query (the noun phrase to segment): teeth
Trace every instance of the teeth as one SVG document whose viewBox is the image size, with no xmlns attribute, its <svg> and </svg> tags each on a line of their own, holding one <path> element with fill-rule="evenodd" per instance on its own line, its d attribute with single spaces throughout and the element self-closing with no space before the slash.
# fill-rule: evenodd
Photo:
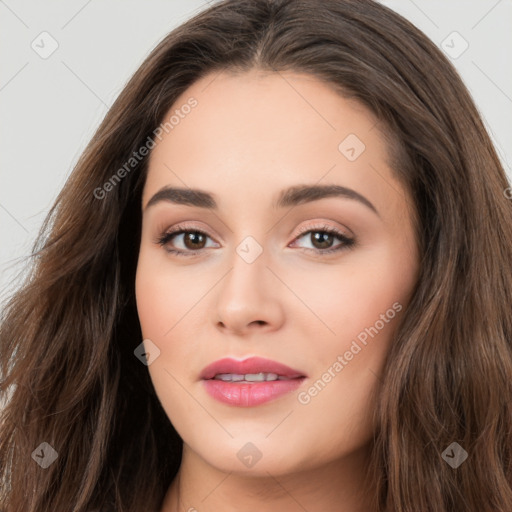
<svg viewBox="0 0 512 512">
<path fill-rule="evenodd" d="M 280 376 L 274 373 L 258 373 L 256 374 L 218 374 L 213 378 L 216 380 L 220 380 L 228 382 L 261 382 L 266 381 L 285 380 L 289 380 L 289 378 Z"/>
</svg>

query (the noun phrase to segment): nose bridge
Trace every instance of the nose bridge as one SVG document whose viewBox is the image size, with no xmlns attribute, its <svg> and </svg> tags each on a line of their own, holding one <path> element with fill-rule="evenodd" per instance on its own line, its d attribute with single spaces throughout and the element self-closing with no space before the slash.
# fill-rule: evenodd
<svg viewBox="0 0 512 512">
<path fill-rule="evenodd" d="M 270 272 L 267 268 L 268 262 L 268 255 L 263 246 L 252 236 L 250 235 L 243 238 L 241 242 L 236 246 L 231 258 L 231 270 L 227 276 L 228 286 L 230 292 L 240 296 L 240 299 L 247 299 L 255 297 L 259 295 L 265 295 L 265 284 L 269 277 L 265 275 Z"/>
<path fill-rule="evenodd" d="M 274 277 L 267 267 L 269 263 L 268 253 L 258 241 L 252 236 L 246 236 L 235 248 L 230 260 L 230 269 L 219 289 L 216 308 L 218 318 L 226 328 L 238 331 L 242 331 L 251 324 L 255 323 L 278 324 L 282 309 L 276 296 L 277 291 L 271 282 Z"/>
</svg>

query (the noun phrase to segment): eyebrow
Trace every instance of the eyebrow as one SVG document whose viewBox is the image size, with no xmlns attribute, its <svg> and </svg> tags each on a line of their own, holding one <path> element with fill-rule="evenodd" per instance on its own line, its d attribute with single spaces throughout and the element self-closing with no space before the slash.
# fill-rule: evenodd
<svg viewBox="0 0 512 512">
<path fill-rule="evenodd" d="M 277 199 L 272 204 L 272 208 L 277 209 L 307 203 L 330 197 L 339 197 L 357 201 L 372 210 L 376 215 L 380 217 L 379 213 L 373 204 L 365 197 L 352 189 L 338 185 L 332 184 L 330 185 L 296 185 L 281 191 Z M 212 194 L 203 190 L 186 188 L 180 188 L 165 186 L 153 195 L 147 204 L 144 210 L 162 201 L 169 202 L 180 205 L 184 205 L 208 209 L 218 211 L 218 205 Z"/>
</svg>

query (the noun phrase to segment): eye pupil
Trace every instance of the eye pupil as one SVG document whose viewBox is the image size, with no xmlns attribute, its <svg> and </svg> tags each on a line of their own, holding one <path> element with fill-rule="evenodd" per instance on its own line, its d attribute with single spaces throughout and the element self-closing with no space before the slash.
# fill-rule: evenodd
<svg viewBox="0 0 512 512">
<path fill-rule="evenodd" d="M 201 233 L 197 232 L 189 232 L 185 235 L 184 239 L 185 245 L 189 248 L 193 250 L 197 250 L 198 249 L 203 248 L 204 242 L 205 242 L 205 238 Z M 196 244 L 198 240 L 198 239 L 202 239 L 199 243 L 200 247 L 199 248 Z M 188 246 L 188 243 L 192 243 L 191 247 Z M 202 246 L 201 244 L 202 241 Z"/>
<path fill-rule="evenodd" d="M 194 255 L 201 251 L 206 247 L 206 243 L 209 236 L 201 231 L 197 230 L 189 230 L 183 228 L 169 233 L 165 234 L 158 239 L 158 243 L 166 248 L 170 252 L 181 255 Z M 346 248 L 351 247 L 354 242 L 336 231 L 328 229 L 317 229 L 311 229 L 304 233 L 298 238 L 304 238 L 309 235 L 310 242 L 319 253 L 329 253 Z M 186 250 L 175 249 L 167 248 L 167 246 L 176 236 L 183 237 L 182 243 Z M 337 237 L 342 243 L 333 249 L 333 242 Z M 311 248 L 304 249 L 311 251 Z"/>
<path fill-rule="evenodd" d="M 330 247 L 331 243 L 332 243 L 333 235 L 330 233 L 325 232 L 321 232 L 317 231 L 319 232 L 312 232 L 311 234 L 313 238 L 313 245 L 316 246 L 315 243 L 319 242 L 320 246 L 320 247 L 317 248 L 324 249 Z"/>
</svg>

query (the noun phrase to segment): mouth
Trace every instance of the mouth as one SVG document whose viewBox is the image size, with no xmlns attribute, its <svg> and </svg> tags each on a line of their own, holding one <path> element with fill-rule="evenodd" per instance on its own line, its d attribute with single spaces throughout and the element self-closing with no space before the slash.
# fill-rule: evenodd
<svg viewBox="0 0 512 512">
<path fill-rule="evenodd" d="M 204 368 L 200 375 L 202 381 L 208 394 L 216 400 L 229 405 L 243 407 L 256 406 L 275 399 L 298 388 L 307 377 L 304 373 L 272 360 L 256 357 L 252 357 L 241 361 L 230 358 L 221 359 Z"/>
<path fill-rule="evenodd" d="M 231 358 L 225 358 L 218 360 L 207 366 L 202 370 L 199 377 L 204 380 L 215 379 L 230 381 L 240 381 L 244 380 L 251 382 L 281 380 L 297 378 L 307 376 L 302 372 L 292 368 L 282 363 L 268 359 L 259 357 L 252 357 L 242 360 L 238 360 Z"/>
<path fill-rule="evenodd" d="M 225 382 L 241 383 L 260 382 L 264 382 L 280 380 L 290 380 L 292 378 L 281 375 L 274 373 L 267 373 L 259 372 L 261 373 L 242 374 L 228 373 L 224 373 L 216 374 L 211 380 L 221 380 Z M 300 378 L 299 376 L 294 378 Z"/>
</svg>

